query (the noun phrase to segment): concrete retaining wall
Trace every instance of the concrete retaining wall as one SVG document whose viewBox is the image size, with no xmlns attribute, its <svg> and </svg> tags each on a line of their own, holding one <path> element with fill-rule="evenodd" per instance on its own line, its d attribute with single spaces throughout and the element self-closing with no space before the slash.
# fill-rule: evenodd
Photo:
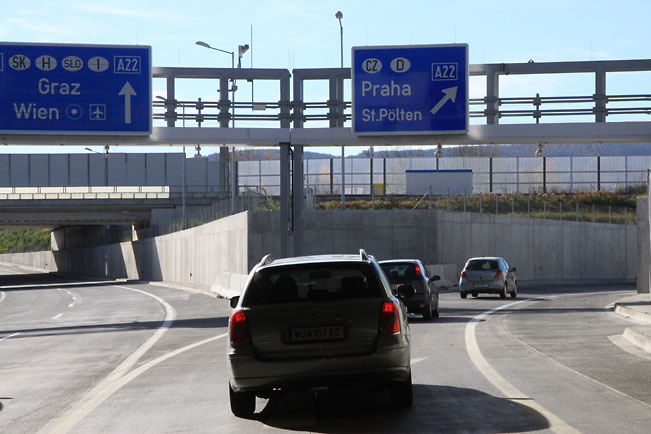
<svg viewBox="0 0 651 434">
<path fill-rule="evenodd" d="M 60 250 L 53 252 L 42 252 L 0 255 L 0 261 L 28 266 L 43 270 L 106 278 L 122 278 L 155 281 L 213 291 L 220 294 L 228 294 L 233 293 L 232 287 L 238 290 L 248 273 L 247 252 L 247 235 L 248 217 L 247 213 L 242 213 L 190 229 L 146 240 L 94 247 Z"/>
<path fill-rule="evenodd" d="M 636 226 L 535 219 L 433 210 L 374 210 L 370 211 L 305 211 L 304 216 L 304 254 L 355 253 L 362 247 L 378 259 L 419 258 L 426 264 L 447 264 L 431 271 L 445 278 L 446 286 L 454 285 L 461 267 L 470 256 L 502 256 L 517 269 L 518 280 L 540 280 L 633 279 L 636 273 L 637 261 L 637 230 Z M 279 257 L 279 212 L 250 211 L 232 216 L 198 227 L 150 239 L 106 246 L 24 254 L 0 255 L 0 261 L 15 263 L 46 270 L 110 278 L 125 278 L 158 281 L 212 291 L 225 297 L 238 294 L 251 268 L 267 253 Z"/>
<path fill-rule="evenodd" d="M 351 253 L 363 248 L 379 260 L 418 257 L 426 264 L 457 264 L 457 274 L 470 256 L 503 256 L 517 271 L 519 280 L 633 279 L 636 273 L 636 226 L 538 219 L 433 210 L 395 210 L 339 211 L 304 211 L 304 254 Z M 253 264 L 267 253 L 279 255 L 278 232 L 279 221 L 277 213 L 252 212 L 249 229 L 249 265 Z"/>
</svg>

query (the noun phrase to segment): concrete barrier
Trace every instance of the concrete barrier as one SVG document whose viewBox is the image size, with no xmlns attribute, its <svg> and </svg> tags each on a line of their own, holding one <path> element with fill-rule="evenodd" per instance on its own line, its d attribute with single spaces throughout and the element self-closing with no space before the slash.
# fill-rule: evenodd
<svg viewBox="0 0 651 434">
<path fill-rule="evenodd" d="M 431 265 L 425 265 L 430 275 L 438 275 L 442 278 L 436 282 L 436 286 L 442 288 L 450 288 L 458 286 L 460 266 L 456 264 L 435 264 Z"/>
<path fill-rule="evenodd" d="M 460 268 L 470 256 L 503 256 L 517 271 L 518 280 L 552 281 L 615 279 L 620 280 L 633 279 L 639 266 L 636 253 L 637 229 L 631 225 L 561 221 L 433 210 L 371 210 L 365 211 L 305 211 L 303 224 L 304 254 L 356 253 L 363 248 L 378 259 L 419 258 L 426 264 L 434 264 L 431 271 L 444 279 L 438 286 L 455 286 Z M 201 289 L 225 297 L 239 294 L 251 269 L 267 253 L 280 257 L 279 212 L 250 211 L 227 217 L 204 225 L 151 239 L 111 245 L 24 254 L 0 255 L 0 261 L 21 264 L 45 270 L 108 278 L 124 278 L 164 282 L 168 284 Z"/>
<path fill-rule="evenodd" d="M 303 211 L 303 253 L 307 255 L 357 252 L 361 247 L 379 260 L 399 258 L 419 258 L 426 264 L 456 264 L 460 268 L 468 258 L 476 256 L 500 256 L 506 259 L 510 266 L 516 267 L 519 280 L 553 281 L 614 279 L 621 280 L 633 280 L 636 273 L 636 227 L 632 225 L 578 222 L 431 210 L 339 210 L 335 211 Z M 249 228 L 249 264 L 253 264 L 266 254 L 277 255 L 279 250 L 279 219 L 277 213 L 252 212 Z"/>
</svg>

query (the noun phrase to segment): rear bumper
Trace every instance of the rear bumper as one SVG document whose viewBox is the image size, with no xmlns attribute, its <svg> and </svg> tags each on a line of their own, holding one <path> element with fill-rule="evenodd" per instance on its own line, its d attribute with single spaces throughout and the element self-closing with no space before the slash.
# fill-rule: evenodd
<svg viewBox="0 0 651 434">
<path fill-rule="evenodd" d="M 266 392 L 272 389 L 301 390 L 324 386 L 343 385 L 372 384 L 406 381 L 410 373 L 410 357 L 408 347 L 379 350 L 372 354 L 344 357 L 279 360 L 270 361 L 257 359 L 253 356 L 247 355 L 228 354 L 229 369 L 231 375 L 230 384 L 234 391 Z"/>
<path fill-rule="evenodd" d="M 466 293 L 499 293 L 504 286 L 504 282 L 499 280 L 490 282 L 471 282 L 462 280 L 459 284 L 459 291 Z"/>
<path fill-rule="evenodd" d="M 417 294 L 407 300 L 403 299 L 401 300 L 407 308 L 408 312 L 413 313 L 422 313 L 426 308 L 427 304 L 427 300 L 425 294 Z"/>
</svg>

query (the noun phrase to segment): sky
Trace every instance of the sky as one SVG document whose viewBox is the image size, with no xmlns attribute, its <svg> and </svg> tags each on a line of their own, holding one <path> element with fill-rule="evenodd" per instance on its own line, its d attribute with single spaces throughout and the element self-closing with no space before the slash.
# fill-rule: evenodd
<svg viewBox="0 0 651 434">
<path fill-rule="evenodd" d="M 248 44 L 252 47 L 241 58 L 242 68 L 331 68 L 340 66 L 340 28 L 335 12 L 343 12 L 344 66 L 350 66 L 350 50 L 352 46 L 468 43 L 470 63 L 492 63 L 648 59 L 651 55 L 648 21 L 651 16 L 651 2 L 643 0 L 621 0 L 617 2 L 600 0 L 494 0 L 358 1 L 260 0 L 232 1 L 102 0 L 25 0 L 21 2 L 1 0 L 2 12 L 0 19 L 0 41 L 15 42 L 148 45 L 152 47 L 152 66 L 183 67 L 230 67 L 232 56 L 195 45 L 199 39 L 225 51 L 237 51 L 238 45 Z M 590 95 L 595 91 L 592 77 L 520 76 L 505 79 L 501 84 L 501 96 L 566 95 Z M 609 78 L 608 93 L 651 93 L 651 72 Z M 216 100 L 216 87 L 208 83 L 193 83 L 177 88 L 177 98 Z M 88 152 L 81 147 L 45 147 L 5 146 L 0 149 L 2 153 Z M 316 85 L 306 91 L 306 99 L 327 100 L 327 86 Z M 483 97 L 484 83 L 470 80 L 471 97 Z M 272 90 L 255 86 L 256 98 L 275 98 Z M 154 80 L 153 94 L 165 96 L 165 82 Z M 238 95 L 250 95 L 250 84 L 239 83 Z M 153 150 L 121 147 L 118 152 Z M 169 152 L 170 148 L 154 149 Z"/>
</svg>

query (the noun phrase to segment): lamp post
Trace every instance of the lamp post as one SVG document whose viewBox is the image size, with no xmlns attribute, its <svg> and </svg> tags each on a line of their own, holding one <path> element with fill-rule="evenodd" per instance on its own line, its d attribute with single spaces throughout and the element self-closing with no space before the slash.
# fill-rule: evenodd
<svg viewBox="0 0 651 434">
<path fill-rule="evenodd" d="M 220 161 L 224 161 L 224 175 L 223 173 L 224 186 L 227 186 L 229 182 L 228 167 L 228 147 L 221 147 L 225 152 L 220 151 Z M 235 52 L 221 49 L 214 47 L 203 41 L 196 41 L 195 44 L 203 47 L 231 55 L 231 68 L 235 69 Z M 232 84 L 231 87 L 231 113 L 232 119 L 231 124 L 233 128 L 235 125 L 235 93 L 237 88 L 235 79 L 231 79 Z M 241 68 L 241 60 L 242 56 L 249 48 L 249 44 L 245 44 L 241 45 L 238 45 L 238 69 Z M 235 149 L 233 146 L 233 158 L 235 155 Z M 233 181 L 233 188 L 235 187 L 235 183 Z M 236 192 L 232 191 L 234 197 Z M 230 171 L 234 174 L 234 169 Z M 225 191 L 229 191 L 227 187 Z"/>
<path fill-rule="evenodd" d="M 341 149 L 341 202 L 342 200 L 341 208 L 344 209 L 346 208 L 345 201 L 345 148 L 342 144 Z M 343 14 L 340 10 L 335 13 L 335 18 L 338 19 L 339 24 L 340 28 L 340 67 L 343 68 L 343 27 L 342 22 Z"/>
</svg>

